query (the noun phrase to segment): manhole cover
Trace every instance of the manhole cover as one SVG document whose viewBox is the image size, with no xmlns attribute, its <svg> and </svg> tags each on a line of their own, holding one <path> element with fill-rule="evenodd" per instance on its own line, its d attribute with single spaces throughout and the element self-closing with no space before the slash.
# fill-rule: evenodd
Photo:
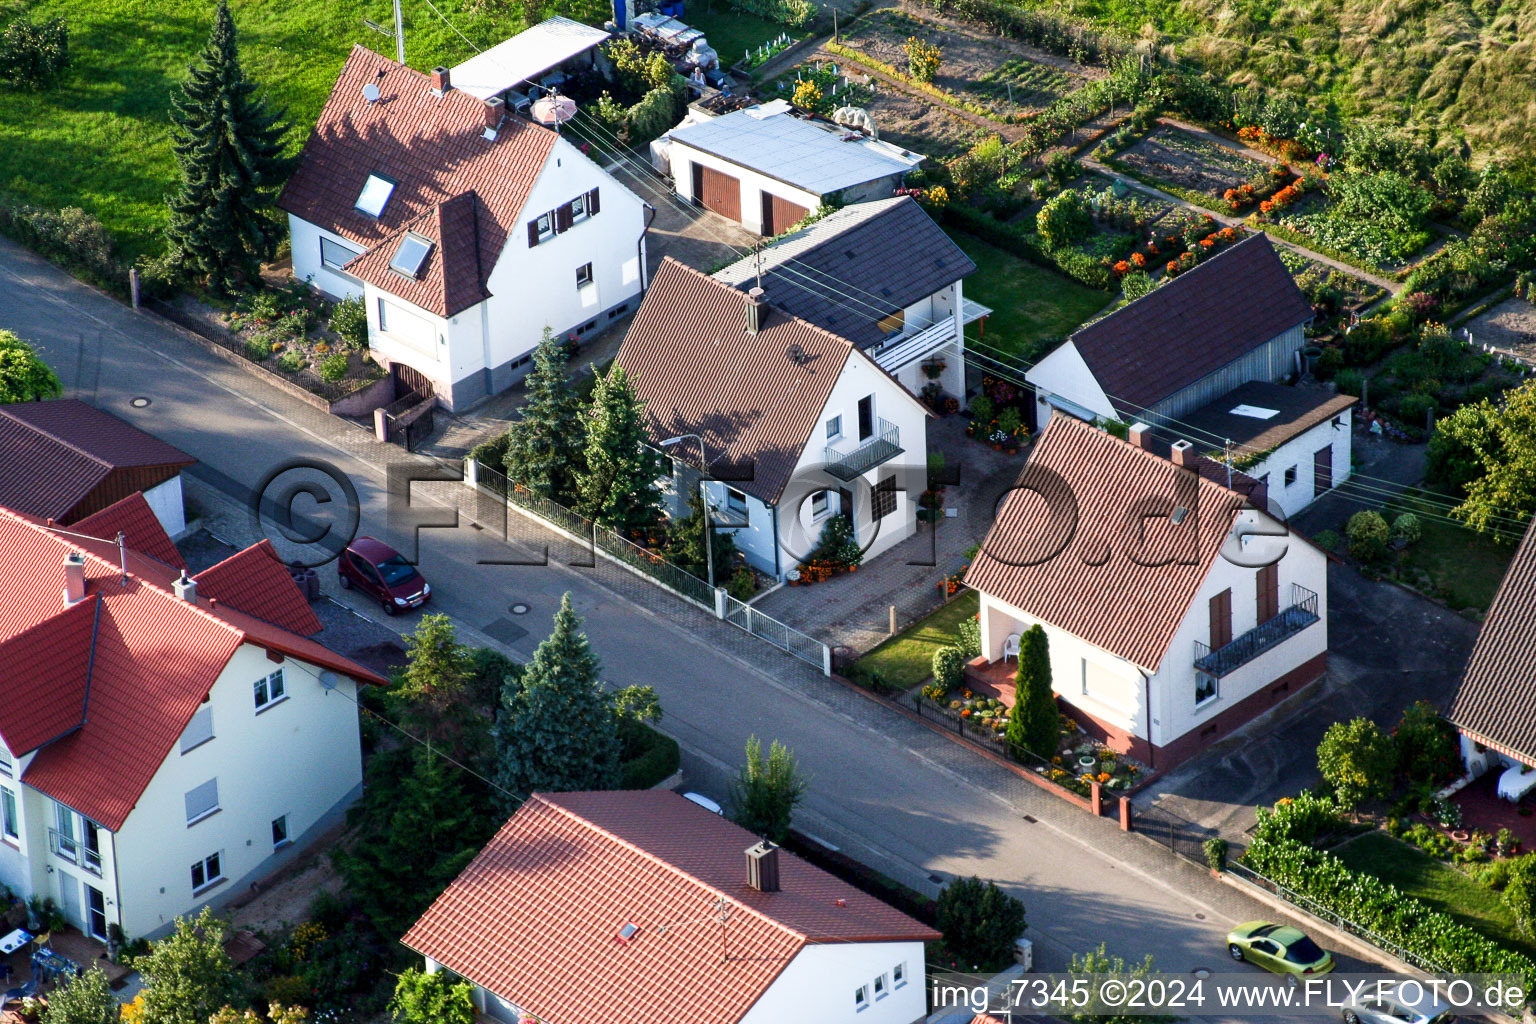
<svg viewBox="0 0 1536 1024">
<path fill-rule="evenodd" d="M 529 610 L 529 606 L 524 603 L 515 603 L 509 606 L 509 610 L 512 614 L 521 615 L 526 614 Z"/>
<path fill-rule="evenodd" d="M 1196 968 L 1192 973 L 1198 978 L 1209 978 L 1212 972 L 1206 968 Z"/>
<path fill-rule="evenodd" d="M 152 401 L 149 397 L 140 396 L 133 398 L 130 402 L 130 406 L 137 408 L 144 408 L 150 406 Z"/>
</svg>

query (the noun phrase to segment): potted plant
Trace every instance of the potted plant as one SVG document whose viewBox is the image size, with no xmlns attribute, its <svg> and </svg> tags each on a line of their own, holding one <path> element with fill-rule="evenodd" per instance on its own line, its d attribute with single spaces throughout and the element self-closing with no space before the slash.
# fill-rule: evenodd
<svg viewBox="0 0 1536 1024">
<path fill-rule="evenodd" d="M 790 586 L 799 586 L 801 579 L 801 572 L 797 569 L 791 569 L 786 574 L 786 579 Z"/>
<path fill-rule="evenodd" d="M 1497 852 L 1501 856 L 1509 857 L 1518 851 L 1519 844 L 1513 832 L 1508 827 L 1500 828 L 1496 837 Z"/>
</svg>

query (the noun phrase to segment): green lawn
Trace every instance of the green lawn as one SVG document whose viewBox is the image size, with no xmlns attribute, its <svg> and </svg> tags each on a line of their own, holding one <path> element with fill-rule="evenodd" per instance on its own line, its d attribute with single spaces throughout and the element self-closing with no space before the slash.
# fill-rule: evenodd
<svg viewBox="0 0 1536 1024">
<path fill-rule="evenodd" d="M 742 59 L 747 51 L 787 33 L 791 39 L 803 38 L 804 30 L 794 30 L 783 24 L 732 9 L 724 0 L 714 0 L 709 5 L 701 4 L 687 7 L 682 21 L 704 32 L 709 43 L 720 55 L 722 66 L 728 67 Z"/>
<path fill-rule="evenodd" d="M 213 0 L 0 0 L 0 26 L 22 13 L 39 20 L 57 16 L 67 20 L 73 64 L 69 80 L 50 92 L 31 94 L 0 87 L 0 189 L 46 207 L 80 206 L 99 218 L 115 235 L 128 258 L 160 247 L 158 231 L 165 221 L 164 197 L 173 186 L 176 171 L 167 140 L 169 95 L 205 43 L 214 5 Z M 295 152 L 305 139 L 353 43 L 361 43 L 393 57 L 394 43 L 362 25 L 363 17 L 387 25 L 392 18 L 390 0 L 330 0 L 321 4 L 291 0 L 231 0 L 245 67 L 273 103 L 286 108 Z M 474 51 L 422 3 L 407 2 L 404 14 L 407 64 L 419 70 L 461 62 Z M 433 0 L 439 9 L 479 46 L 488 48 L 521 28 L 517 6 L 502 14 L 472 13 L 472 0 Z M 601 21 L 610 8 L 597 0 L 563 0 L 557 11 L 587 21 Z"/>
<path fill-rule="evenodd" d="M 1515 548 L 1512 543 L 1503 543 L 1465 527 L 1426 515 L 1420 516 L 1422 539 L 1402 552 L 1400 566 L 1411 578 L 1414 570 L 1425 572 L 1441 596 L 1452 608 L 1486 611 L 1514 554 Z M 1402 499 L 1394 503 L 1442 516 L 1446 514 L 1445 498 L 1415 488 L 1405 492 Z M 1389 512 L 1389 521 L 1396 515 Z"/>
<path fill-rule="evenodd" d="M 1033 363 L 1083 323 L 1107 306 L 1115 297 L 1022 259 L 964 232 L 950 232 L 955 242 L 976 263 L 978 270 L 964 280 L 964 295 L 995 310 L 983 327 L 974 324 L 966 331 L 969 337 L 981 336 L 978 351 L 994 356 L 998 350 Z"/>
<path fill-rule="evenodd" d="M 931 665 L 933 653 L 940 647 L 952 644 L 958 624 L 966 618 L 974 616 L 979 609 L 979 598 L 975 591 L 967 591 L 941 608 L 860 658 L 858 664 L 862 667 L 876 671 L 891 685 L 906 690 L 918 685 L 932 675 Z"/>
<path fill-rule="evenodd" d="M 1493 940 L 1534 955 L 1536 949 L 1518 939 L 1512 915 L 1502 901 L 1499 893 L 1476 882 L 1458 870 L 1382 832 L 1369 832 L 1334 851 L 1351 870 L 1374 875 Z"/>
</svg>

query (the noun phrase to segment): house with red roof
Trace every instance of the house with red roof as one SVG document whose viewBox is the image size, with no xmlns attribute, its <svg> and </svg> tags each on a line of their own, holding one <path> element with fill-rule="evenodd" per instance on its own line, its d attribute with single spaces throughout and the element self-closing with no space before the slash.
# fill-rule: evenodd
<svg viewBox="0 0 1536 1024">
<path fill-rule="evenodd" d="M 1060 709 L 1101 742 L 1160 770 L 1168 769 L 1322 678 L 1327 658 L 1327 561 L 1322 551 L 1204 468 L 1189 441 L 1175 442 L 1167 457 L 1153 449 L 1152 427 L 1138 422 L 1125 441 L 1071 416 L 1051 417 L 963 580 L 980 594 L 981 656 L 966 669 L 969 678 L 1011 701 L 1021 634 L 1038 623 L 1048 636 L 1052 681 Z"/>
<path fill-rule="evenodd" d="M 924 942 L 940 939 L 940 933 L 669 790 L 535 793 L 406 934 L 402 943 L 424 957 L 427 971 L 449 970 L 473 983 L 477 1010 L 492 1021 L 627 1024 L 776 1024 L 789 1020 L 817 1024 L 911 1024 L 926 1017 Z"/>
<path fill-rule="evenodd" d="M 509 110 L 499 92 L 486 97 L 455 87 L 448 67 L 424 74 L 355 45 L 278 202 L 289 218 L 294 275 L 333 297 L 361 296 L 367 304 L 370 348 L 380 363 L 409 367 L 408 380 L 426 379 L 443 405 L 459 409 L 507 388 L 530 369 L 532 352 L 544 330 L 581 339 L 634 308 L 645 286 L 647 205 L 557 132 Z"/>
<path fill-rule="evenodd" d="M 105 941 L 113 924 L 131 936 L 154 936 L 202 905 L 222 903 L 282 866 L 334 821 L 362 790 L 357 689 L 384 680 L 312 639 L 322 626 L 267 541 L 191 576 L 142 495 L 134 494 L 71 526 L 0 507 L 0 735 L 0 881 L 24 897 L 50 897 L 80 932 Z"/>
</svg>

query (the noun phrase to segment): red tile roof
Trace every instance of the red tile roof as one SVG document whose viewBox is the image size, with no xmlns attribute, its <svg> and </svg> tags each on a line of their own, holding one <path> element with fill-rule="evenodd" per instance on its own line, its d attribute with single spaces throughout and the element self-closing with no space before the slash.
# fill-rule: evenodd
<svg viewBox="0 0 1536 1024">
<path fill-rule="evenodd" d="M 40 747 L 22 780 L 109 829 L 119 829 L 201 702 L 240 646 L 250 643 L 330 669 L 364 682 L 383 683 L 379 676 L 305 638 L 220 603 L 181 601 L 170 592 L 176 569 L 129 550 L 125 581 L 116 544 L 62 535 L 37 519 L 0 509 L 0 624 L 0 735 L 13 752 L 72 718 L 76 689 L 83 689 L 83 726 Z M 86 601 L 67 610 L 62 603 L 63 559 L 73 549 L 85 553 Z M 48 637 L 67 655 L 54 666 L 43 660 Z M 84 624 L 87 605 L 100 608 L 87 638 Z M 41 685 L 57 692 L 51 701 L 31 700 Z"/>
<path fill-rule="evenodd" d="M 1054 415 L 1039 438 L 1013 490 L 1007 495 L 964 583 L 1145 669 L 1156 670 L 1228 535 L 1243 497 L 1213 481 L 1067 415 Z M 1178 526 L 1165 517 L 1178 505 L 1191 509 Z M 1146 531 L 1143 543 L 1136 542 L 1137 526 Z M 1140 519 L 1140 508 L 1154 518 Z"/>
<path fill-rule="evenodd" d="M 113 541 L 118 532 L 123 532 L 127 547 L 176 568 L 185 568 L 185 562 L 140 491 L 131 495 L 96 513 L 73 524 L 70 530 Z"/>
<path fill-rule="evenodd" d="M 429 77 L 355 45 L 303 150 L 301 162 L 279 199 L 279 206 L 291 214 L 370 249 L 385 248 L 384 267 L 393 255 L 393 237 L 429 216 L 438 216 L 441 249 L 418 282 L 398 275 L 375 277 L 371 282 L 440 316 L 452 316 L 485 297 L 485 282 L 506 244 L 526 244 L 517 218 L 558 136 L 529 122 L 507 117 L 494 140 L 483 139 L 484 103 L 472 95 L 452 88 L 442 97 L 432 95 Z M 397 182 L 381 216 L 375 219 L 354 208 L 371 173 Z M 466 194 L 476 198 L 472 230 L 467 231 L 463 209 L 433 213 L 436 208 Z M 362 97 L 363 85 L 377 83 L 382 96 L 371 104 Z"/>
<path fill-rule="evenodd" d="M 212 598 L 247 614 L 303 636 L 311 636 L 322 629 L 322 625 L 269 540 L 264 540 L 195 575 L 199 598 Z"/>
<path fill-rule="evenodd" d="M 1536 763 L 1536 665 L 1536 526 L 1530 526 L 1505 574 L 1474 645 L 1466 670 L 1445 717 L 1489 746 L 1517 755 L 1528 763 Z"/>
<path fill-rule="evenodd" d="M 758 837 L 670 791 L 539 793 L 530 798 L 403 938 L 405 944 L 543 1020 L 649 1024 L 662 1019 L 680 1024 L 724 1024 L 741 1018 L 803 946 L 816 943 L 930 941 L 938 933 L 786 852 L 779 852 L 781 892 L 763 893 L 747 887 L 745 851 Z M 625 923 L 640 929 L 627 943 L 616 938 Z M 726 923 L 720 924 L 721 900 L 727 908 Z M 593 982 L 611 978 L 619 989 Z M 731 956 L 722 960 L 722 940 Z"/>
<path fill-rule="evenodd" d="M 116 470 L 138 470 L 137 487 L 151 487 L 197 461 L 183 452 L 109 414 L 74 399 L 0 405 L 0 463 L 7 471 L 0 475 L 0 506 L 63 522 Z"/>
<path fill-rule="evenodd" d="M 490 270 L 480 266 L 476 225 L 478 202 L 473 192 L 467 192 L 432 207 L 424 214 L 346 265 L 347 272 L 420 307 L 445 315 L 447 310 L 461 310 L 490 297 L 483 283 Z M 415 277 L 409 277 L 389 267 L 407 233 L 424 237 L 432 246 Z"/>
<path fill-rule="evenodd" d="M 662 262 L 614 361 L 625 370 L 639 397 L 645 401 L 648 426 L 654 442 L 689 432 L 701 435 L 717 471 L 722 464 L 753 468 L 753 478 L 735 485 L 769 504 L 778 503 L 853 346 L 850 342 L 769 305 L 765 326 L 755 335 L 745 332 L 747 296 L 729 285 L 667 257 Z M 689 440 L 689 458 L 698 459 Z"/>
</svg>

